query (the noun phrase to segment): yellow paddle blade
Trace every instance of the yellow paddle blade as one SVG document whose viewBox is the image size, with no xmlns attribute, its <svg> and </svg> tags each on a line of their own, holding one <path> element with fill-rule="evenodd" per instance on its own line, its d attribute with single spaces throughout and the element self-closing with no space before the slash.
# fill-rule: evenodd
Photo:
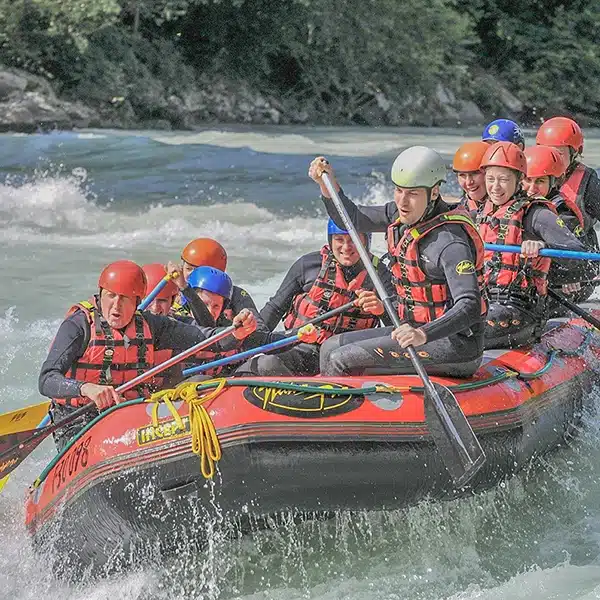
<svg viewBox="0 0 600 600">
<path fill-rule="evenodd" d="M 0 493 L 8 480 L 10 476 L 11 475 L 8 475 L 1 479 L 0 480 Z"/>
<path fill-rule="evenodd" d="M 0 436 L 35 429 L 46 415 L 51 402 L 47 401 L 39 404 L 26 407 L 8 413 L 0 414 Z"/>
</svg>

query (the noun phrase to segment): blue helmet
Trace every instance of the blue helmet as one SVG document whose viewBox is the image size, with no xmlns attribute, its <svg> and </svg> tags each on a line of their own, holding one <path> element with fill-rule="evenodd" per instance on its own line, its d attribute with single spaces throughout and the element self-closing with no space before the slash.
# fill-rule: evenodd
<svg viewBox="0 0 600 600">
<path fill-rule="evenodd" d="M 525 145 L 525 141 L 523 133 L 521 129 L 517 123 L 508 119 L 496 119 L 488 124 L 484 129 L 482 135 L 482 141 L 508 142 Z"/>
<path fill-rule="evenodd" d="M 329 218 L 327 229 L 327 233 L 329 244 L 331 244 L 331 237 L 334 235 L 349 235 L 348 231 L 337 226 L 333 219 Z M 366 234 L 366 248 L 369 249 L 371 241 L 371 237 L 372 237 L 370 233 Z"/>
<path fill-rule="evenodd" d="M 329 218 L 328 224 L 327 227 L 327 233 L 328 237 L 335 235 L 341 234 L 344 235 L 348 235 L 348 231 L 337 226 L 333 219 Z"/>
<path fill-rule="evenodd" d="M 230 277 L 224 272 L 215 268 L 206 266 L 201 266 L 193 270 L 189 276 L 187 282 L 189 286 L 195 289 L 202 289 L 219 295 L 231 301 L 233 290 L 233 283 Z"/>
</svg>

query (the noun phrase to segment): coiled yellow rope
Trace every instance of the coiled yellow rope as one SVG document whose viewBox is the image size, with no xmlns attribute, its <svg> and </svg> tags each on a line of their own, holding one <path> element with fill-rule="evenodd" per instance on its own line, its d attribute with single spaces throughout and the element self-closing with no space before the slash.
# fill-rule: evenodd
<svg viewBox="0 0 600 600">
<path fill-rule="evenodd" d="M 182 400 L 188 404 L 191 434 L 192 438 L 192 452 L 200 457 L 201 472 L 206 479 L 212 479 L 215 472 L 215 463 L 221 458 L 222 454 L 220 445 L 215 427 L 206 409 L 203 404 L 218 396 L 223 390 L 227 382 L 225 378 L 214 379 L 202 383 L 217 383 L 215 388 L 208 390 L 204 390 L 199 394 L 197 390 L 198 382 L 185 382 L 175 388 L 157 392 L 150 397 L 148 401 L 155 403 L 152 414 L 153 424 L 158 426 L 158 408 L 160 402 L 164 402 L 173 416 L 178 426 L 183 432 L 185 428 L 182 419 L 172 402 Z"/>
</svg>

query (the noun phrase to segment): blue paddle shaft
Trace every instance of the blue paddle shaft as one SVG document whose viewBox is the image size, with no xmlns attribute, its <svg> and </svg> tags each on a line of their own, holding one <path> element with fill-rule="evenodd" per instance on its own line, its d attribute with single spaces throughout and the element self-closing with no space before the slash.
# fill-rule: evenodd
<svg viewBox="0 0 600 600">
<path fill-rule="evenodd" d="M 165 276 L 148 295 L 139 305 L 137 310 L 145 310 L 152 302 L 169 281 L 168 276 Z"/>
<path fill-rule="evenodd" d="M 194 367 L 183 370 L 183 375 L 187 377 L 188 376 L 203 372 L 207 370 L 242 360 L 256 355 L 257 354 L 264 353 L 284 347 L 299 341 L 299 336 L 296 334 L 286 338 L 255 348 L 227 357 Z"/>
<path fill-rule="evenodd" d="M 584 252 L 544 248 L 540 250 L 539 255 L 552 258 L 559 258 L 581 260 L 600 261 L 600 253 Z M 521 253 L 521 247 L 513 245 L 487 244 L 486 242 L 484 249 L 497 252 L 516 253 Z"/>
</svg>

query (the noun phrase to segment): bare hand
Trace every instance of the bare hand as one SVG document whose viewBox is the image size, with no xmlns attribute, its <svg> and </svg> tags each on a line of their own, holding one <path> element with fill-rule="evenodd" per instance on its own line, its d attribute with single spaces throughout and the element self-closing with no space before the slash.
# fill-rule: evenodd
<svg viewBox="0 0 600 600">
<path fill-rule="evenodd" d="M 236 328 L 233 334 L 236 339 L 240 340 L 244 339 L 255 331 L 257 325 L 255 315 L 248 309 L 244 309 L 234 317 L 232 323 Z"/>
<path fill-rule="evenodd" d="M 309 177 L 319 184 L 323 197 L 330 198 L 329 193 L 322 179 L 323 173 L 327 173 L 332 184 L 335 190 L 339 191 L 340 187 L 337 181 L 333 168 L 326 158 L 321 156 L 314 159 L 310 164 L 308 172 Z"/>
<path fill-rule="evenodd" d="M 533 240 L 524 240 L 521 245 L 521 256 L 527 258 L 534 258 L 539 255 L 539 251 L 545 247 L 545 243 L 543 241 Z"/>
<path fill-rule="evenodd" d="M 385 309 L 383 304 L 374 291 L 370 290 L 360 290 L 358 293 L 358 297 L 354 304 L 360 307 L 363 312 L 377 316 L 384 315 Z"/>
<path fill-rule="evenodd" d="M 167 274 L 171 276 L 172 281 L 176 284 L 179 290 L 183 290 L 187 287 L 187 283 L 183 275 L 181 267 L 170 260 L 166 266 Z"/>
<path fill-rule="evenodd" d="M 577 292 L 581 290 L 581 284 L 577 282 L 575 283 L 562 284 L 562 289 L 563 293 L 567 294 L 571 294 Z"/>
<path fill-rule="evenodd" d="M 115 404 L 117 404 L 123 400 L 121 396 L 117 393 L 113 387 L 109 386 L 101 385 L 90 383 L 86 383 L 81 386 L 80 392 L 82 396 L 92 401 L 97 407 L 99 411 L 104 410 Z"/>
<path fill-rule="evenodd" d="M 393 330 L 391 335 L 393 339 L 397 341 L 402 348 L 405 348 L 410 345 L 417 347 L 424 345 L 427 341 L 426 334 L 420 329 L 415 328 L 408 324 L 404 323 L 394 330 Z"/>
<path fill-rule="evenodd" d="M 319 334 L 319 329 L 312 324 L 308 324 L 298 329 L 298 338 L 301 342 L 309 344 L 313 344 L 317 341 Z"/>
</svg>

